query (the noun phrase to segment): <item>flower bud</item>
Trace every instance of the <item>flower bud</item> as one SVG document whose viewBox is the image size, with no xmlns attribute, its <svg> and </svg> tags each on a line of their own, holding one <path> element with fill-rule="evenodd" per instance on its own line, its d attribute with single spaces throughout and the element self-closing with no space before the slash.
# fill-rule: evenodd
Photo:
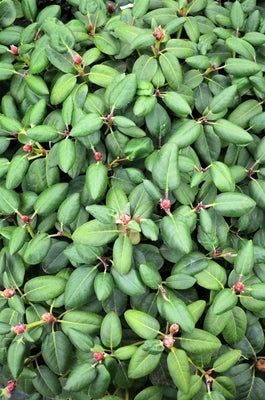
<svg viewBox="0 0 265 400">
<path fill-rule="evenodd" d="M 167 198 L 162 198 L 164 199 L 160 199 L 160 208 L 166 212 L 166 213 L 170 212 L 171 205 L 171 201 Z"/>
<path fill-rule="evenodd" d="M 169 327 L 169 331 L 171 334 L 175 334 L 175 333 L 179 332 L 179 325 L 175 323 L 173 324 Z"/>
<path fill-rule="evenodd" d="M 10 52 L 14 55 L 18 55 L 19 54 L 18 49 L 18 47 L 12 44 L 11 46 L 10 44 Z"/>
<path fill-rule="evenodd" d="M 159 26 L 155 28 L 153 32 L 153 36 L 159 41 L 163 41 L 165 37 L 165 32 L 162 28 L 160 24 Z"/>
<path fill-rule="evenodd" d="M 94 360 L 99 363 L 100 363 L 104 360 L 105 356 L 104 353 L 100 352 L 94 352 L 93 355 Z"/>
<path fill-rule="evenodd" d="M 94 159 L 97 161 L 102 161 L 102 158 L 103 156 L 101 152 L 94 152 Z"/>
<path fill-rule="evenodd" d="M 46 312 L 44 313 L 43 313 L 41 317 L 42 321 L 46 322 L 44 323 L 49 323 L 56 322 L 57 320 L 56 316 L 55 318 L 54 315 L 52 313 Z"/>
<path fill-rule="evenodd" d="M 9 299 L 7 298 L 12 298 L 15 294 L 16 292 L 14 288 L 7 288 L 3 291 L 2 295 L 6 298 Z"/>
<path fill-rule="evenodd" d="M 77 54 L 72 57 L 73 59 L 74 64 L 76 65 L 80 65 L 83 61 L 82 57 L 78 54 Z"/>
<path fill-rule="evenodd" d="M 26 329 L 26 325 L 24 324 L 19 324 L 13 327 L 13 331 L 18 335 L 22 335 L 25 331 Z"/>
<path fill-rule="evenodd" d="M 258 371 L 265 372 L 265 359 L 258 359 L 255 365 L 255 367 Z"/>
<path fill-rule="evenodd" d="M 233 285 L 233 289 L 236 294 L 240 294 L 240 293 L 244 292 L 245 288 L 245 286 L 243 282 L 239 281 L 238 281 Z"/>
<path fill-rule="evenodd" d="M 17 385 L 17 381 L 15 380 L 10 380 L 7 382 L 7 386 L 6 384 L 5 388 L 10 395 L 14 390 L 15 390 Z"/>
<path fill-rule="evenodd" d="M 172 335 L 165 335 L 163 339 L 163 345 L 168 348 L 170 349 L 174 346 L 175 340 Z"/>
<path fill-rule="evenodd" d="M 28 143 L 29 144 L 25 144 L 23 147 L 23 151 L 27 153 L 31 153 L 32 151 L 33 146 L 32 145 Z"/>
</svg>

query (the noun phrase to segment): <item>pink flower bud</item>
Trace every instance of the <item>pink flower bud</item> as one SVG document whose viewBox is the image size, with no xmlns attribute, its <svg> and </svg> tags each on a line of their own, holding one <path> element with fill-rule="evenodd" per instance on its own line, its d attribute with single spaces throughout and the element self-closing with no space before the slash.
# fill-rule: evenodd
<svg viewBox="0 0 265 400">
<path fill-rule="evenodd" d="M 81 56 L 78 54 L 77 54 L 73 56 L 73 61 L 75 65 L 79 65 L 81 64 L 83 60 Z"/>
<path fill-rule="evenodd" d="M 24 324 L 19 324 L 13 327 L 13 331 L 18 335 L 22 335 L 25 331 L 26 329 L 26 325 Z"/>
<path fill-rule="evenodd" d="M 179 332 L 179 325 L 175 323 L 171 325 L 169 329 L 169 332 L 173 334 Z"/>
<path fill-rule="evenodd" d="M 93 355 L 93 357 L 95 361 L 100 363 L 104 360 L 105 356 L 104 353 L 100 352 L 94 352 Z"/>
<path fill-rule="evenodd" d="M 94 159 L 97 161 L 101 161 L 103 156 L 101 152 L 94 152 Z"/>
<path fill-rule="evenodd" d="M 12 298 L 15 294 L 16 292 L 14 288 L 7 288 L 2 292 L 4 293 L 2 293 L 5 298 Z"/>
<path fill-rule="evenodd" d="M 41 317 L 42 321 L 47 322 L 45 323 L 50 323 L 58 321 L 57 320 L 56 316 L 55 318 L 54 315 L 52 313 L 46 312 L 44 313 L 43 313 Z"/>
<path fill-rule="evenodd" d="M 170 212 L 171 205 L 171 201 L 167 198 L 162 198 L 164 199 L 160 199 L 160 208 L 166 212 L 166 213 Z"/>
<path fill-rule="evenodd" d="M 163 339 L 163 345 L 168 348 L 170 349 L 174 346 L 175 340 L 172 335 L 165 335 Z"/>
<path fill-rule="evenodd" d="M 26 215 L 21 215 L 20 217 L 21 221 L 25 224 L 29 224 L 31 220 L 31 217 L 30 217 Z"/>
<path fill-rule="evenodd" d="M 239 281 L 238 281 L 233 285 L 233 289 L 236 294 L 240 294 L 240 293 L 244 292 L 245 288 L 245 286 L 243 282 Z"/>
<path fill-rule="evenodd" d="M 31 153 L 32 151 L 33 146 L 30 144 L 25 144 L 23 147 L 23 151 L 27 153 Z"/>
<path fill-rule="evenodd" d="M 5 389 L 6 389 L 8 393 L 12 393 L 16 388 L 17 384 L 17 381 L 15 380 L 10 380 L 7 383 L 6 387 L 5 385 Z"/>
<path fill-rule="evenodd" d="M 156 40 L 160 41 L 164 40 L 165 36 L 165 32 L 162 28 L 160 24 L 159 26 L 154 29 L 153 34 L 153 35 L 156 39 Z"/>
<path fill-rule="evenodd" d="M 18 47 L 12 44 L 11 46 L 10 44 L 10 52 L 14 55 L 18 55 L 19 54 L 18 49 Z"/>
</svg>

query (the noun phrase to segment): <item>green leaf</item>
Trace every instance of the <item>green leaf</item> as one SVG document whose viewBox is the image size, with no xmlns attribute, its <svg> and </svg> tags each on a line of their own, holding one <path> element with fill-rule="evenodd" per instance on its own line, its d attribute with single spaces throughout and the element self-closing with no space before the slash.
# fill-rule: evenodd
<svg viewBox="0 0 265 400">
<path fill-rule="evenodd" d="M 243 129 L 239 126 L 227 120 L 223 119 L 219 119 L 213 125 L 215 133 L 223 140 L 229 143 L 231 143 L 244 146 L 252 142 L 253 140 L 252 136 L 245 130 Z"/>
<path fill-rule="evenodd" d="M 106 31 L 102 31 L 102 32 L 95 35 L 94 36 L 94 43 L 97 48 L 103 53 L 104 53 L 108 55 L 114 55 L 119 53 L 120 47 L 119 43 L 110 33 Z"/>
<path fill-rule="evenodd" d="M 15 70 L 12 64 L 7 62 L 0 62 L 0 80 L 6 80 L 11 78 L 15 72 Z M 2 2 L 1 4 L 3 4 Z"/>
<path fill-rule="evenodd" d="M 59 331 L 53 331 L 46 335 L 42 343 L 41 348 L 42 353 L 44 360 L 51 371 L 56 374 L 61 375 L 68 371 L 69 366 L 71 359 L 72 354 L 71 353 L 71 344 L 68 338 L 63 332 Z"/>
<path fill-rule="evenodd" d="M 62 277 L 56 276 L 43 275 L 38 277 L 32 278 L 25 283 L 24 289 L 25 295 L 29 301 L 39 302 L 49 300 L 59 296 L 60 294 L 64 292 L 66 281 Z"/>
<path fill-rule="evenodd" d="M 80 194 L 78 193 L 73 193 L 66 197 L 66 198 L 60 205 L 58 209 L 57 216 L 58 221 L 64 225 L 68 225 L 75 221 L 78 215 L 81 206 L 80 203 Z"/>
<path fill-rule="evenodd" d="M 210 261 L 207 267 L 202 271 L 195 275 L 196 280 L 199 285 L 210 290 L 218 290 L 223 289 L 227 278 L 225 269 L 215 262 L 214 261 Z"/>
<path fill-rule="evenodd" d="M 124 314 L 125 319 L 128 324 L 133 331 L 139 336 L 144 339 L 154 339 L 156 338 L 158 334 L 160 329 L 160 325 L 159 323 L 155 318 L 148 314 L 141 311 L 135 310 L 127 310 Z"/>
<path fill-rule="evenodd" d="M 187 274 L 182 273 L 184 274 L 178 273 L 180 274 L 171 274 L 173 275 L 167 277 L 165 282 L 167 287 L 171 288 L 172 289 L 178 289 L 182 290 L 187 289 L 192 287 L 196 281 L 197 280 L 193 277 Z"/>
<path fill-rule="evenodd" d="M 96 220 L 92 220 L 77 228 L 74 232 L 72 236 L 73 240 L 79 243 L 91 246 L 101 246 L 108 243 L 113 241 L 117 237 L 118 231 L 116 224 L 108 224 L 102 223 Z"/>
<path fill-rule="evenodd" d="M 182 95 L 176 92 L 167 92 L 162 98 L 162 100 L 171 111 L 177 116 L 181 118 L 184 118 L 188 116 L 192 111 L 189 104 L 188 103 Z"/>
<path fill-rule="evenodd" d="M 264 198 L 265 188 L 265 181 L 261 179 L 252 179 L 250 183 L 249 184 L 249 190 L 250 194 L 255 202 L 256 202 L 257 206 L 261 208 L 261 209 L 265 209 L 265 202 Z"/>
<path fill-rule="evenodd" d="M 25 81 L 29 88 L 36 94 L 40 96 L 48 95 L 49 94 L 49 90 L 47 85 L 43 78 L 42 78 L 39 76 L 29 74 L 24 77 Z"/>
<path fill-rule="evenodd" d="M 110 373 L 104 364 L 98 364 L 97 367 L 97 375 L 95 379 L 93 380 L 89 386 L 88 394 L 93 397 L 90 398 L 102 398 L 106 392 L 111 382 L 111 377 Z"/>
<path fill-rule="evenodd" d="M 213 368 L 214 371 L 219 372 L 224 372 L 226 371 L 236 364 L 240 358 L 241 354 L 241 350 L 229 350 L 217 358 L 214 363 L 212 368 Z"/>
<path fill-rule="evenodd" d="M 74 141 L 68 138 L 65 139 L 60 141 L 58 147 L 58 164 L 61 170 L 66 173 L 72 168 L 75 162 L 76 158 L 76 149 Z"/>
<path fill-rule="evenodd" d="M 88 362 L 83 362 L 73 368 L 68 377 L 66 383 L 64 387 L 64 390 L 77 392 L 89 386 L 89 384 L 93 382 L 97 375 L 97 373 L 96 369 L 94 365 Z"/>
<path fill-rule="evenodd" d="M 28 232 L 26 226 L 17 226 L 13 231 L 10 237 L 9 244 L 9 251 L 11 255 L 15 254 L 16 252 L 20 250 L 25 243 L 28 237 Z"/>
<path fill-rule="evenodd" d="M 119 76 L 120 74 L 117 70 L 107 65 L 102 64 L 98 64 L 91 67 L 88 77 L 90 81 L 91 82 L 101 87 L 107 88 L 111 83 L 115 77 Z"/>
<path fill-rule="evenodd" d="M 162 237 L 166 245 L 171 249 L 177 250 L 183 253 L 188 253 L 191 251 L 192 245 L 189 227 L 184 221 L 178 219 L 173 216 L 167 216 L 162 218 L 160 226 Z"/>
<path fill-rule="evenodd" d="M 111 108 L 115 109 L 119 109 L 124 107 L 130 103 L 133 99 L 136 92 L 137 86 L 137 80 L 135 74 L 132 73 L 127 75 L 123 74 L 117 76 L 107 88 L 104 97 L 107 105 Z"/>
<path fill-rule="evenodd" d="M 16 17 L 16 8 L 14 2 L 9 0 L 2 0 L 0 4 L 0 27 L 3 28 L 9 26 L 15 21 Z"/>
<path fill-rule="evenodd" d="M 104 318 L 101 325 L 100 332 L 100 338 L 104 346 L 108 347 L 108 348 L 112 349 L 116 347 L 120 344 L 122 337 L 122 328 L 120 320 L 117 314 L 113 311 L 107 314 Z"/>
<path fill-rule="evenodd" d="M 222 329 L 222 334 L 226 342 L 230 345 L 237 343 L 241 340 L 242 340 L 246 332 L 247 326 L 247 319 L 245 311 L 241 308 L 237 306 L 230 311 L 230 315 L 226 324 L 223 330 Z M 220 316 L 222 315 L 221 313 Z"/>
<path fill-rule="evenodd" d="M 44 232 L 40 232 L 29 241 L 23 255 L 23 258 L 25 262 L 31 265 L 35 265 L 40 263 L 46 257 L 51 246 L 51 238 Z"/>
<path fill-rule="evenodd" d="M 134 18 L 140 18 L 144 16 L 148 10 L 149 9 L 150 1 L 151 0 L 136 0 L 134 1 L 133 14 Z"/>
<path fill-rule="evenodd" d="M 59 134 L 58 130 L 54 127 L 49 125 L 43 125 L 45 124 L 41 125 L 38 125 L 32 128 L 27 129 L 26 135 L 31 139 L 35 141 L 44 142 L 48 142 L 59 138 Z"/>
<path fill-rule="evenodd" d="M 178 150 L 179 152 L 178 146 L 174 143 L 165 143 L 159 151 L 156 161 L 152 169 L 152 174 L 155 181 L 159 186 L 160 188 L 165 190 L 166 193 L 169 190 L 176 190 L 180 183 L 180 177 L 178 163 Z"/>
<path fill-rule="evenodd" d="M 0 185 L 0 212 L 4 214 L 11 214 L 15 212 L 18 208 L 20 203 L 19 195 L 14 191 L 10 189 L 5 188 L 4 186 Z"/>
<path fill-rule="evenodd" d="M 190 381 L 191 375 L 190 368 L 187 355 L 185 351 L 172 347 L 170 352 L 167 357 L 167 364 L 170 375 L 174 383 L 178 389 L 185 393 L 189 392 L 190 386 Z"/>
<path fill-rule="evenodd" d="M 143 350 L 143 345 L 136 350 L 136 351 L 133 355 L 129 363 L 128 372 L 128 377 L 133 379 L 137 379 L 143 377 L 147 375 L 155 369 L 159 363 L 160 360 L 163 353 L 153 354 Z"/>
<path fill-rule="evenodd" d="M 214 313 L 219 314 L 221 314 L 226 311 L 233 309 L 236 305 L 238 300 L 237 296 L 232 290 L 233 289 L 226 289 L 222 289 L 215 297 L 213 301 L 213 309 Z"/>
<path fill-rule="evenodd" d="M 167 48 L 168 52 L 173 54 L 178 58 L 185 59 L 194 55 L 195 53 L 195 48 L 196 48 L 195 44 L 190 41 L 186 39 L 170 39 L 167 43 Z"/>
<path fill-rule="evenodd" d="M 73 90 L 76 84 L 76 80 L 77 80 L 76 76 L 70 73 L 65 73 L 65 74 L 58 78 L 52 88 L 50 95 L 50 100 L 52 105 L 57 105 L 63 102 Z"/>
<path fill-rule="evenodd" d="M 239 275 L 244 276 L 248 276 L 252 271 L 254 264 L 254 248 L 252 240 L 249 240 L 244 242 L 242 246 L 239 250 L 234 263 L 234 271 Z"/>
<path fill-rule="evenodd" d="M 70 135 L 74 137 L 82 137 L 90 135 L 96 132 L 101 128 L 103 124 L 103 120 L 102 119 L 98 114 L 94 113 L 88 113 L 75 124 L 71 130 Z"/>
<path fill-rule="evenodd" d="M 135 268 L 131 268 L 128 274 L 120 274 L 114 267 L 111 272 L 115 282 L 115 284 L 121 292 L 130 296 L 139 296 L 145 293 L 146 289 L 145 285 L 143 283 L 140 278 L 140 276 L 138 272 Z"/>
<path fill-rule="evenodd" d="M 105 192 L 107 188 L 108 180 L 108 171 L 106 165 L 105 165 L 100 162 L 92 164 L 90 164 L 87 169 L 86 172 L 86 178 L 85 183 L 89 198 L 93 200 L 94 201 L 101 199 Z"/>
<path fill-rule="evenodd" d="M 93 293 L 94 279 L 97 273 L 97 269 L 92 267 L 79 267 L 71 273 L 69 278 L 65 287 L 65 294 L 64 292 L 65 300 L 65 307 L 68 309 L 78 307 L 86 303 Z"/>
<path fill-rule="evenodd" d="M 6 188 L 9 189 L 13 189 L 17 187 L 22 181 L 27 171 L 29 165 L 29 161 L 25 155 L 18 155 L 13 157 L 9 165 L 9 166 L 6 177 Z"/>
<path fill-rule="evenodd" d="M 224 216 L 231 217 L 239 217 L 249 212 L 254 208 L 256 204 L 254 200 L 250 197 L 242 193 L 232 192 L 225 192 L 227 193 L 222 193 L 216 196 L 213 204 L 214 210 Z"/>
<path fill-rule="evenodd" d="M 34 209 L 38 215 L 47 215 L 57 210 L 62 201 L 66 196 L 68 189 L 68 183 L 57 183 L 53 185 L 44 190 L 38 197 L 34 204 Z"/>
<path fill-rule="evenodd" d="M 256 53 L 254 47 L 249 43 L 245 40 L 237 37 L 228 37 L 230 38 L 226 39 L 226 44 L 230 49 L 239 54 L 243 57 L 249 60 L 255 61 L 256 57 Z"/>
<path fill-rule="evenodd" d="M 163 137 L 164 136 L 169 132 L 171 125 L 171 121 L 169 116 L 167 112 L 164 107 L 163 107 L 158 103 L 156 103 L 154 109 L 146 116 L 145 121 L 146 119 L 146 124 L 152 136 L 159 138 Z"/>
<path fill-rule="evenodd" d="M 37 374 L 35 378 L 32 379 L 32 383 L 36 391 L 42 395 L 46 397 L 50 397 L 53 398 L 60 394 L 62 390 L 62 389 L 58 376 L 53 373 L 46 365 L 39 365 L 41 366 L 37 366 L 36 371 Z"/>
<path fill-rule="evenodd" d="M 189 39 L 193 42 L 198 42 L 200 36 L 200 32 L 198 23 L 195 17 L 187 17 L 184 26 L 184 28 Z"/>
<path fill-rule="evenodd" d="M 114 284 L 113 278 L 111 274 L 105 272 L 101 272 L 96 275 L 96 276 L 94 280 L 94 289 L 96 296 L 99 301 L 103 301 L 110 297 L 111 293 L 113 292 Z"/>
<path fill-rule="evenodd" d="M 237 77 L 247 77 L 253 75 L 254 75 L 260 71 L 260 67 L 256 62 L 245 59 L 237 58 L 228 58 L 225 62 L 225 71 L 229 74 L 233 75 Z"/>
<path fill-rule="evenodd" d="M 129 140 L 126 144 L 124 148 L 124 154 L 126 155 L 127 159 L 131 161 L 147 157 L 148 155 L 152 153 L 153 149 L 153 144 L 152 140 L 148 137 L 143 137 L 139 138 L 134 138 Z"/>
<path fill-rule="evenodd" d="M 151 81 L 155 74 L 157 70 L 158 64 L 156 59 L 145 54 L 143 54 L 138 58 L 137 58 L 133 66 L 133 68 L 132 72 L 136 74 L 138 80 L 144 80 Z"/>
<path fill-rule="evenodd" d="M 151 386 L 144 389 L 139 393 L 135 396 L 134 400 L 150 400 L 148 399 L 157 400 L 162 400 L 163 393 L 162 392 L 162 388 L 158 386 Z"/>
<path fill-rule="evenodd" d="M 234 101 L 237 91 L 237 87 L 236 85 L 232 85 L 225 88 L 215 95 L 211 100 L 207 108 L 208 108 L 209 112 L 214 113 L 218 113 L 222 111 L 228 107 L 231 107 Z"/>
<path fill-rule="evenodd" d="M 63 316 L 61 323 L 62 330 L 67 336 L 70 329 L 74 329 L 86 334 L 92 335 L 100 333 L 99 332 L 102 321 L 102 317 L 92 312 L 80 310 L 73 311 L 67 311 Z"/>
<path fill-rule="evenodd" d="M 243 8 L 239 1 L 236 0 L 232 5 L 231 9 L 230 10 L 230 17 L 232 25 L 235 30 L 240 30 L 243 26 L 245 19 Z"/>
<path fill-rule="evenodd" d="M 153 241 L 155 241 L 157 240 L 159 235 L 159 231 L 158 227 L 154 221 L 150 219 L 143 219 L 140 221 L 140 225 L 141 231 L 145 237 Z"/>
<path fill-rule="evenodd" d="M 263 283 L 255 283 L 257 284 L 252 284 L 250 288 L 248 288 L 248 291 L 250 291 L 251 296 L 256 299 L 259 300 L 265 300 L 265 294 L 264 290 L 265 288 L 265 284 Z"/>
<path fill-rule="evenodd" d="M 141 117 L 150 115 L 150 113 L 152 113 L 155 108 L 157 104 L 157 99 L 153 96 L 138 96 L 136 100 L 133 108 L 133 112 L 137 117 Z"/>
<path fill-rule="evenodd" d="M 175 143 L 180 149 L 188 146 L 195 142 L 202 133 L 202 125 L 193 120 L 187 120 L 180 124 L 177 129 L 173 132 L 172 133 L 168 140 L 168 143 Z"/>
<path fill-rule="evenodd" d="M 152 289 L 156 290 L 162 282 L 162 279 L 156 267 L 149 263 L 145 263 L 147 264 L 140 264 L 139 270 L 142 281 L 149 287 Z"/>
<path fill-rule="evenodd" d="M 26 344 L 21 340 L 16 340 L 9 345 L 7 352 L 7 364 L 13 378 L 17 379 L 21 372 L 22 372 L 24 365 L 26 353 Z"/>
<path fill-rule="evenodd" d="M 210 174 L 215 185 L 221 192 L 233 192 L 235 188 L 235 181 L 231 172 L 231 171 L 227 165 L 222 162 L 218 161 L 214 161 L 211 165 L 210 172 Z"/>
<path fill-rule="evenodd" d="M 179 337 L 181 346 L 183 349 L 192 354 L 211 353 L 217 350 L 221 347 L 221 343 L 219 339 L 210 333 L 200 329 L 195 328 L 191 333 L 183 333 L 180 339 Z"/>
<path fill-rule="evenodd" d="M 77 349 L 82 351 L 85 352 L 89 352 L 93 348 L 94 342 L 91 336 L 76 329 L 71 328 L 67 328 L 67 336 L 69 337 L 70 341 Z"/>
<path fill-rule="evenodd" d="M 159 57 L 159 64 L 165 77 L 167 82 L 172 89 L 178 89 L 180 85 L 182 82 L 183 75 L 181 67 L 179 62 L 177 58 L 174 54 L 168 52 L 166 53 L 161 53 Z"/>
<path fill-rule="evenodd" d="M 113 247 L 113 268 L 115 268 L 119 274 L 126 274 L 130 271 L 132 263 L 132 257 L 133 249 L 132 242 L 129 236 L 125 234 L 123 234 L 118 236 L 118 237 L 115 241 Z"/>
<path fill-rule="evenodd" d="M 191 313 L 185 303 L 180 299 L 172 292 L 166 290 L 167 299 L 159 297 L 158 300 L 159 302 L 160 300 L 161 308 L 160 312 L 169 324 L 173 324 L 175 323 L 179 324 L 183 332 L 191 332 L 194 330 L 195 322 Z"/>
</svg>

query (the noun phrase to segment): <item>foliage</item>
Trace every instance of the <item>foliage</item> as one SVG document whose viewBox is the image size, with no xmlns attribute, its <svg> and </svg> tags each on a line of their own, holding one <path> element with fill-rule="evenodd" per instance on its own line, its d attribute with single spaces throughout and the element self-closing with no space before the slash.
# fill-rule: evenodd
<svg viewBox="0 0 265 400">
<path fill-rule="evenodd" d="M 265 388 L 264 320 L 265 316 L 265 167 L 264 111 L 265 81 L 265 9 L 263 0 L 220 1 L 210 0 L 136 0 L 132 1 L 76 0 L 48 3 L 34 0 L 0 0 L 0 70 L 1 90 L 0 139 L 0 241 L 0 331 L 1 399 L 9 398 L 16 389 L 34 400 L 45 398 L 51 399 L 204 400 L 263 400 Z"/>
</svg>

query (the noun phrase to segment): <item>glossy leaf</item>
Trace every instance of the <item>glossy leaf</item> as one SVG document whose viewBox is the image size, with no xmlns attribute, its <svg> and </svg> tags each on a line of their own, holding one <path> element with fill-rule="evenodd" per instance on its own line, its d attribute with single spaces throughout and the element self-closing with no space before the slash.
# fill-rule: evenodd
<svg viewBox="0 0 265 400">
<path fill-rule="evenodd" d="M 115 312 L 109 312 L 104 318 L 101 325 L 100 332 L 100 337 L 103 344 L 105 346 L 111 349 L 115 348 L 115 347 L 119 346 L 120 343 L 122 338 L 122 328 L 120 320 L 118 316 Z"/>
<path fill-rule="evenodd" d="M 52 105 L 57 105 L 63 102 L 72 91 L 76 84 L 76 78 L 73 74 L 67 73 L 63 75 L 55 82 L 55 83 L 51 91 L 50 98 Z"/>
<path fill-rule="evenodd" d="M 132 243 L 130 238 L 128 235 L 124 234 L 124 235 L 117 236 L 119 237 L 115 240 L 113 247 L 113 266 L 117 271 L 118 273 L 122 274 L 126 274 L 130 271 L 132 262 L 132 251 L 133 253 Z"/>
<path fill-rule="evenodd" d="M 73 368 L 73 369 L 68 377 L 64 388 L 68 391 L 79 391 L 85 388 L 95 379 L 97 374 L 95 366 L 88 362 L 84 362 Z"/>
<path fill-rule="evenodd" d="M 38 197 L 34 205 L 35 212 L 41 215 L 46 215 L 50 213 L 55 211 L 58 208 L 62 201 L 65 197 L 68 190 L 68 184 L 66 183 L 58 183 L 49 187 L 42 192 Z"/>
<path fill-rule="evenodd" d="M 77 307 L 85 304 L 93 293 L 94 281 L 96 274 L 96 269 L 92 267 L 80 267 L 73 271 L 69 278 L 65 287 L 64 298 L 65 296 L 65 305 L 67 309 Z"/>
<path fill-rule="evenodd" d="M 25 294 L 28 300 L 37 302 L 42 301 L 48 300 L 56 297 L 60 295 L 64 291 L 66 282 L 65 279 L 58 276 L 52 276 L 45 275 L 33 278 L 32 278 L 25 283 L 24 290 Z"/>
<path fill-rule="evenodd" d="M 213 301 L 213 310 L 216 314 L 220 314 L 226 311 L 230 310 L 235 306 L 236 306 L 238 300 L 236 294 L 230 289 L 223 289 L 216 295 Z"/>
<path fill-rule="evenodd" d="M 90 198 L 95 201 L 96 200 L 100 199 L 104 194 L 107 188 L 107 184 L 108 182 L 107 177 L 108 173 L 107 168 L 105 165 L 100 162 L 98 163 L 90 164 L 86 172 L 86 187 L 88 194 L 89 198 Z"/>
<path fill-rule="evenodd" d="M 19 196 L 14 190 L 8 189 L 1 185 L 0 188 L 0 201 L 1 199 L 0 207 L 0 211 L 5 214 L 12 214 L 19 207 L 20 201 Z"/>
<path fill-rule="evenodd" d="M 26 346 L 24 342 L 22 341 L 16 340 L 9 345 L 7 352 L 7 364 L 13 378 L 17 379 L 23 368 L 26 354 Z"/>
<path fill-rule="evenodd" d="M 223 140 L 229 143 L 232 143 L 238 145 L 246 145 L 250 143 L 253 139 L 251 135 L 246 131 L 240 127 L 229 121 L 224 119 L 219 119 L 221 120 L 217 120 L 214 124 L 214 130 L 217 135 Z"/>
<path fill-rule="evenodd" d="M 141 311 L 133 310 L 127 310 L 124 315 L 126 321 L 130 327 L 136 334 L 142 338 L 147 339 L 155 339 L 158 334 L 160 329 L 160 325 L 158 321 L 153 317 L 152 316 Z"/>
<path fill-rule="evenodd" d="M 248 276 L 252 271 L 254 264 L 254 248 L 252 240 L 247 240 L 244 244 L 239 250 L 234 263 L 234 269 L 236 273 L 242 276 Z"/>
<path fill-rule="evenodd" d="M 166 245 L 170 248 L 181 251 L 183 253 L 190 253 L 192 245 L 191 241 L 190 232 L 187 224 L 181 220 L 176 219 L 172 216 L 167 216 L 162 219 L 160 226 L 163 239 Z"/>
<path fill-rule="evenodd" d="M 221 345 L 220 340 L 213 335 L 205 331 L 196 328 L 190 333 L 183 333 L 180 339 L 180 343 L 182 348 L 188 352 L 192 354 L 198 354 L 202 353 L 213 352 L 219 349 Z"/>
<path fill-rule="evenodd" d="M 76 150 L 74 141 L 70 139 L 66 138 L 65 140 L 60 141 L 58 148 L 58 164 L 61 170 L 66 173 L 72 168 L 76 158 Z"/>
<path fill-rule="evenodd" d="M 210 174 L 216 187 L 222 192 L 233 192 L 235 188 L 235 182 L 232 174 L 230 169 L 223 163 L 219 161 L 214 161 L 211 166 L 210 170 Z"/>
<path fill-rule="evenodd" d="M 42 351 L 43 357 L 47 365 L 55 374 L 59 374 L 61 375 L 65 373 L 68 369 L 71 358 L 71 344 L 68 338 L 63 332 L 59 331 L 52 331 L 50 334 L 46 335 L 43 342 L 41 347 Z"/>
<path fill-rule="evenodd" d="M 105 224 L 100 222 L 96 220 L 92 220 L 87 222 L 76 229 L 72 236 L 74 241 L 78 243 L 85 244 L 91 246 L 101 246 L 110 242 L 114 240 L 117 236 L 118 232 L 117 228 L 115 224 Z"/>
<path fill-rule="evenodd" d="M 159 63 L 163 73 L 169 85 L 172 89 L 178 89 L 182 81 L 182 72 L 178 59 L 172 54 L 168 52 L 169 53 L 162 53 L 159 57 Z"/>
<path fill-rule="evenodd" d="M 176 189 L 180 183 L 180 177 L 178 167 L 178 146 L 173 143 L 163 145 L 159 152 L 155 165 L 153 166 L 152 173 L 154 179 L 161 189 L 165 189 L 165 191 L 172 190 Z"/>
<path fill-rule="evenodd" d="M 81 120 L 76 123 L 71 130 L 70 135 L 74 137 L 81 137 L 90 135 L 96 132 L 100 129 L 103 124 L 103 120 L 102 119 L 98 114 L 94 113 L 88 113 L 88 114 L 84 116 Z"/>
<path fill-rule="evenodd" d="M 213 369 L 217 372 L 224 372 L 231 368 L 232 366 L 236 364 L 239 359 L 241 355 L 241 351 L 239 350 L 228 350 L 230 351 L 226 352 L 220 356 L 216 359 L 213 365 Z"/>
<path fill-rule="evenodd" d="M 129 378 L 135 379 L 143 377 L 147 375 L 154 370 L 157 366 L 161 358 L 162 354 L 162 353 L 155 354 L 151 354 L 151 353 L 143 350 L 142 346 L 137 349 L 137 350 L 133 355 L 130 361 L 128 369 L 128 374 Z"/>
<path fill-rule="evenodd" d="M 250 211 L 254 208 L 256 204 L 254 200 L 250 197 L 242 193 L 230 192 L 225 192 L 227 193 L 222 193 L 216 196 L 213 206 L 216 211 L 217 212 L 224 216 L 233 217 L 239 217 Z"/>
<path fill-rule="evenodd" d="M 187 355 L 185 351 L 181 349 L 177 349 L 172 347 L 170 352 L 167 357 L 167 364 L 171 378 L 178 389 L 185 393 L 189 392 L 191 374 L 190 373 L 190 368 Z"/>
</svg>

